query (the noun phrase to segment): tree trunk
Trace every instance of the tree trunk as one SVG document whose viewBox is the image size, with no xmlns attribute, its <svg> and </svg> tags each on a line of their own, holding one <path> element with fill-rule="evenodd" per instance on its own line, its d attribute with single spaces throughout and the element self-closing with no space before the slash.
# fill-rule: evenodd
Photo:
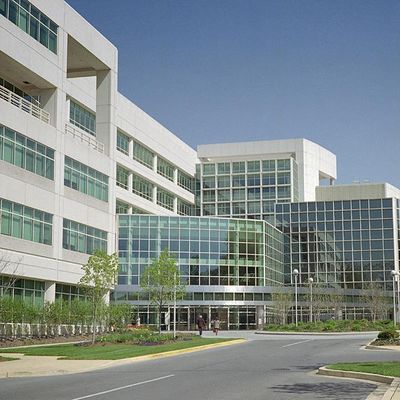
<svg viewBox="0 0 400 400">
<path fill-rule="evenodd" d="M 161 303 L 159 307 L 158 318 L 158 324 L 159 332 L 161 335 L 161 317 L 162 309 L 162 305 Z"/>
<path fill-rule="evenodd" d="M 97 308 L 95 305 L 93 309 L 92 327 L 92 345 L 96 344 L 95 343 L 96 335 L 95 330 L 96 324 Z"/>
</svg>

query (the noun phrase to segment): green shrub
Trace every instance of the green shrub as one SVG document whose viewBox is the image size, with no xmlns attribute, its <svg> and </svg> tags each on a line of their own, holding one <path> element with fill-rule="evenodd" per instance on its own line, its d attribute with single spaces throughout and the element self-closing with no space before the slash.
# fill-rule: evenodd
<svg viewBox="0 0 400 400">
<path fill-rule="evenodd" d="M 391 340 L 395 339 L 399 337 L 399 333 L 393 328 L 391 329 L 387 329 L 380 332 L 379 331 L 378 338 L 378 339 L 383 340 Z"/>
</svg>

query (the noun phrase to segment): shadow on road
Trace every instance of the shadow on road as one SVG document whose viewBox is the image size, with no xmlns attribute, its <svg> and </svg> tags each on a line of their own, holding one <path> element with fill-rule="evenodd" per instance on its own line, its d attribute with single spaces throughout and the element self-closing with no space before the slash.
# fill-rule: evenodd
<svg viewBox="0 0 400 400">
<path fill-rule="evenodd" d="M 295 395 L 306 395 L 312 393 L 314 397 L 313 398 L 317 397 L 323 399 L 330 399 L 353 400 L 357 398 L 363 399 L 372 391 L 377 387 L 375 385 L 362 382 L 322 382 L 320 383 L 311 384 L 303 383 L 298 383 L 290 385 L 280 385 L 269 387 L 274 391 L 280 393 L 287 393 Z"/>
</svg>

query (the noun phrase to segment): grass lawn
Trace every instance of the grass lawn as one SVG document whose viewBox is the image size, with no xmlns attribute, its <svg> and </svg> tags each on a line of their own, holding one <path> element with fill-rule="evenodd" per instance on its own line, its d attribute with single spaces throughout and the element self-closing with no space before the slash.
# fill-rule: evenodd
<svg viewBox="0 0 400 400">
<path fill-rule="evenodd" d="M 3 353 L 22 353 L 31 356 L 60 356 L 60 359 L 81 360 L 113 360 L 140 356 L 166 352 L 175 350 L 191 348 L 209 344 L 213 344 L 228 341 L 232 341 L 232 339 L 214 338 L 206 338 L 194 337 L 192 340 L 167 343 L 159 345 L 145 346 L 147 345 L 119 344 L 108 344 L 103 346 L 99 345 L 93 346 L 78 346 L 71 344 L 65 345 L 49 346 L 13 349 L 6 349 L 0 351 Z"/>
<path fill-rule="evenodd" d="M 357 363 L 341 363 L 329 365 L 328 368 L 339 370 L 350 371 L 371 373 L 383 375 L 388 376 L 400 377 L 400 362 L 359 362 Z"/>
</svg>

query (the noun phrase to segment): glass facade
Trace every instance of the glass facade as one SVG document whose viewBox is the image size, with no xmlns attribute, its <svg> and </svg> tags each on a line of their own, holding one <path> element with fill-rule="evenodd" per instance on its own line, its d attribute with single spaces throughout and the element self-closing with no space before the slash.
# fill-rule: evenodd
<svg viewBox="0 0 400 400">
<path fill-rule="evenodd" d="M 62 300 L 67 302 L 71 302 L 75 300 L 87 301 L 87 297 L 85 294 L 83 289 L 77 286 L 73 285 L 60 284 L 56 284 L 56 292 L 55 296 L 56 300 Z"/>
<path fill-rule="evenodd" d="M 44 306 L 45 282 L 43 281 L 32 280 L 26 279 L 20 279 L 16 280 L 12 285 L 9 280 L 10 278 L 6 276 L 0 276 L 0 297 L 7 296 L 15 299 L 19 299 L 30 303 L 39 306 Z"/>
<path fill-rule="evenodd" d="M 54 150 L 40 143 L 30 139 L 23 135 L 4 126 L 0 125 L 0 160 L 2 160 L 36 174 L 52 180 L 54 179 Z"/>
<path fill-rule="evenodd" d="M 107 232 L 73 221 L 64 218 L 63 223 L 63 248 L 70 250 L 88 254 L 92 254 L 96 250 L 107 251 Z"/>
<path fill-rule="evenodd" d="M 366 288 L 368 283 L 375 282 L 381 285 L 385 290 L 391 290 L 392 286 L 391 270 L 395 269 L 395 262 L 399 247 L 395 239 L 397 235 L 395 222 L 396 212 L 396 200 L 389 198 L 385 199 L 333 201 L 284 204 L 276 204 L 276 226 L 286 234 L 287 245 L 288 250 L 285 256 L 285 269 L 287 281 L 291 281 L 291 272 L 295 268 L 299 270 L 299 284 L 306 283 L 311 276 L 317 284 L 348 289 L 361 289 Z"/>
<path fill-rule="evenodd" d="M 298 191 L 297 162 L 292 158 L 288 159 L 240 161 L 230 162 L 208 163 L 202 164 L 200 170 L 201 211 L 204 216 L 210 215 L 239 217 L 240 218 L 261 219 L 272 221 L 274 216 L 274 204 L 295 201 L 298 197 Z"/>
<path fill-rule="evenodd" d="M 52 245 L 52 215 L 42 211 L 0 198 L 0 234 L 10 236 L 17 238 L 48 245 Z"/>
<path fill-rule="evenodd" d="M 119 215 L 119 248 L 120 262 L 119 285 L 138 285 L 140 281 L 140 272 L 156 258 L 163 249 L 167 248 L 177 258 L 182 278 L 188 285 L 215 286 L 254 286 L 277 285 L 283 283 L 283 235 L 273 227 L 261 221 L 240 220 L 216 218 L 144 216 L 145 215 Z"/>
<path fill-rule="evenodd" d="M 66 156 L 65 155 L 64 178 L 64 185 L 78 191 L 103 201 L 108 202 L 108 176 L 81 163 Z"/>
<path fill-rule="evenodd" d="M 0 16 L 1 14 L 21 29 L 54 53 L 57 54 L 57 36 L 58 26 L 50 19 L 46 15 L 40 11 L 27 0 L 0 0 Z"/>
<path fill-rule="evenodd" d="M 74 125 L 83 130 L 91 135 L 96 136 L 96 115 L 92 112 L 88 110 L 72 100 L 70 100 L 70 122 Z"/>
</svg>

